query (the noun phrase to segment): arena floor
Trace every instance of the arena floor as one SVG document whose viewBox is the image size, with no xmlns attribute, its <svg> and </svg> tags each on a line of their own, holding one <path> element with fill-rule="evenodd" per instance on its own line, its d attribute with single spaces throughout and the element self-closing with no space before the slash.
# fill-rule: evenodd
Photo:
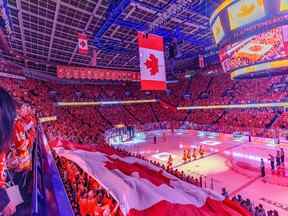
<svg viewBox="0 0 288 216">
<path fill-rule="evenodd" d="M 207 135 L 191 130 L 177 130 L 173 133 L 169 130 L 159 130 L 142 133 L 138 133 L 134 139 L 126 142 L 122 142 L 116 138 L 109 142 L 113 144 L 132 152 L 136 152 L 140 153 L 149 159 L 156 160 L 165 165 L 170 153 L 173 158 L 173 166 L 179 170 L 194 176 L 203 176 L 205 186 L 220 193 L 222 187 L 225 186 L 231 195 L 240 194 L 245 198 L 249 198 L 261 204 L 268 209 L 277 209 L 281 215 L 288 215 L 288 169 L 283 177 L 276 173 L 272 174 L 270 170 L 270 166 L 267 155 L 271 153 L 275 155 L 280 146 L 284 148 L 287 156 L 288 154 L 288 146 L 268 143 L 249 143 L 247 139 L 243 138 L 234 139 L 224 135 Z M 199 154 L 196 160 L 192 160 L 191 162 L 183 163 L 183 150 L 189 148 L 198 148 L 202 144 L 206 152 L 202 159 Z M 261 158 L 264 158 L 266 165 L 266 178 L 260 178 L 259 163 Z M 154 136 L 158 137 L 155 145 L 154 143 Z M 285 167 L 287 168 L 288 164 L 286 159 Z"/>
</svg>

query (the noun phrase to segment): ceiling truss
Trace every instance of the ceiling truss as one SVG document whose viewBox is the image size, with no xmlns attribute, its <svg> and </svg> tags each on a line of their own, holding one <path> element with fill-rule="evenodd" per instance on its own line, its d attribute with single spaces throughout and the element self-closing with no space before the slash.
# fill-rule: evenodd
<svg viewBox="0 0 288 216">
<path fill-rule="evenodd" d="M 169 18 L 166 13 L 174 7 L 179 7 L 179 2 L 184 0 L 97 0 L 8 0 L 9 19 L 11 21 L 13 41 L 11 39 L 12 49 L 16 52 L 23 55 L 28 61 L 24 61 L 24 66 L 28 69 L 36 70 L 52 74 L 56 74 L 56 65 L 61 64 L 65 64 L 85 66 L 89 66 L 93 53 L 93 49 L 97 49 L 97 66 L 104 67 L 139 70 L 139 58 L 136 39 L 137 31 L 141 31 L 158 34 L 163 36 L 167 45 L 175 38 L 179 43 L 179 48 L 184 56 L 189 56 L 198 55 L 206 47 L 214 44 L 208 23 L 210 15 L 219 2 L 216 0 L 186 0 L 190 3 L 178 13 Z M 89 38 L 89 46 L 90 50 L 87 56 L 78 55 L 77 33 L 86 33 Z"/>
</svg>

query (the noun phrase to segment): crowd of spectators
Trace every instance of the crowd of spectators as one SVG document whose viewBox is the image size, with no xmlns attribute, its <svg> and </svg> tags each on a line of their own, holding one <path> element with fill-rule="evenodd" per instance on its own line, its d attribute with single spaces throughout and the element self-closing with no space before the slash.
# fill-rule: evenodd
<svg viewBox="0 0 288 216">
<path fill-rule="evenodd" d="M 253 136 L 272 137 L 279 133 L 272 130 L 286 130 L 288 125 L 286 115 L 283 109 L 281 110 L 273 108 L 257 109 L 235 109 L 225 110 L 221 109 L 182 111 L 178 111 L 174 112 L 168 109 L 163 108 L 159 103 L 143 104 L 118 105 L 87 107 L 58 107 L 54 105 L 58 101 L 82 101 L 150 99 L 159 99 L 172 106 L 235 104 L 274 102 L 281 102 L 285 101 L 287 97 L 286 88 L 287 76 L 285 75 L 247 80 L 231 81 L 229 74 L 222 73 L 209 75 L 199 73 L 188 79 L 179 79 L 177 83 L 169 84 L 167 92 L 158 92 L 140 91 L 138 84 L 132 83 L 109 85 L 63 85 L 52 82 L 48 82 L 26 79 L 28 80 L 21 80 L 6 78 L 1 78 L 0 85 L 9 91 L 15 97 L 18 104 L 25 102 L 35 108 L 39 116 L 51 116 L 56 115 L 59 120 L 44 124 L 49 138 L 53 138 L 57 137 L 71 140 L 80 143 L 94 143 L 103 139 L 101 134 L 106 130 L 119 124 L 130 125 L 140 125 L 152 122 L 173 121 L 189 121 L 203 126 L 199 129 L 204 130 L 215 131 L 227 133 L 240 132 L 248 132 Z M 280 89 L 276 86 L 282 86 Z"/>
<path fill-rule="evenodd" d="M 76 216 L 80 215 L 83 216 L 89 215 L 114 216 L 122 215 L 117 202 L 115 200 L 95 179 L 90 176 L 85 172 L 76 164 L 69 160 L 63 157 L 58 157 L 54 152 L 56 163 L 58 167 L 69 199 L 72 207 Z"/>
<path fill-rule="evenodd" d="M 63 157 L 59 157 L 53 150 L 53 155 L 55 159 L 68 196 L 75 214 L 76 215 L 86 216 L 87 215 L 115 216 L 119 216 L 123 215 L 120 210 L 117 201 L 102 187 L 100 183 L 83 171 L 78 165 L 71 161 Z M 102 148 L 105 148 L 106 151 L 119 153 L 119 154 L 137 158 L 148 162 L 156 166 L 165 170 L 169 173 L 179 178 L 184 181 L 200 187 L 204 186 L 201 178 L 197 178 L 189 175 L 185 175 L 183 171 L 180 171 L 171 167 L 167 167 L 159 162 L 151 160 L 148 160 L 141 155 L 135 153 L 131 153 L 122 149 L 115 149 L 103 143 L 98 145 Z"/>
<path fill-rule="evenodd" d="M 80 216 L 88 214 L 91 215 L 95 215 L 112 216 L 110 215 L 118 216 L 123 215 L 120 210 L 117 201 L 103 188 L 99 182 L 90 176 L 75 163 L 63 157 L 60 157 L 53 151 L 54 158 L 59 169 L 60 173 L 62 179 L 70 201 L 75 214 Z M 146 159 L 142 155 L 135 153 L 131 153 L 122 149 L 116 149 L 103 143 L 99 146 L 109 152 L 116 152 L 124 156 L 135 157 L 139 159 L 144 160 L 162 169 L 186 182 L 190 183 L 199 187 L 205 187 L 201 177 L 200 178 L 196 178 L 190 175 L 187 175 L 183 172 L 171 167 L 166 166 L 156 161 Z M 265 210 L 262 204 L 256 205 L 249 199 L 243 199 L 241 195 L 236 196 L 233 196 L 232 201 L 239 203 L 241 207 L 245 208 L 253 216 L 279 216 L 278 212 L 275 210 Z M 229 195 L 225 188 L 223 188 L 222 193 L 223 196 L 229 199 Z"/>
<path fill-rule="evenodd" d="M 245 208 L 250 212 L 252 216 L 277 216 L 279 215 L 277 211 L 278 210 L 266 210 L 263 206 L 262 204 L 257 205 L 255 206 L 253 202 L 249 199 L 244 199 L 241 195 L 237 195 L 232 198 L 233 201 L 238 202 L 241 206 Z"/>
<path fill-rule="evenodd" d="M 44 123 L 44 128 L 49 140 L 59 138 L 77 143 L 94 144 L 104 143 L 104 132 L 118 124 L 131 125 L 142 125 L 148 123 L 168 121 L 176 122 L 185 120 L 196 124 L 199 130 L 215 131 L 228 133 L 241 132 L 248 132 L 253 136 L 266 136 L 271 137 L 276 136 L 272 129 L 287 129 L 287 116 L 283 109 L 264 108 L 260 109 L 200 110 L 190 111 L 172 111 L 164 108 L 157 103 L 145 104 L 116 105 L 87 107 L 58 107 L 54 105 L 58 101 L 123 100 L 140 99 L 160 99 L 173 106 L 224 104 L 283 102 L 286 98 L 286 88 L 275 91 L 275 87 L 286 83 L 287 79 L 286 75 L 269 78 L 260 78 L 255 80 L 237 81 L 231 81 L 226 73 L 215 76 L 199 74 L 188 80 L 174 84 L 169 88 L 169 92 L 160 93 L 144 92 L 139 91 L 139 86 L 130 84 L 121 84 L 113 86 L 85 85 L 74 86 L 70 85 L 63 85 L 34 80 L 19 80 L 7 78 L 1 78 L 0 86 L 8 90 L 14 97 L 18 105 L 25 103 L 31 105 L 36 111 L 38 117 L 57 116 L 57 120 L 52 122 Z M 91 178 L 78 167 L 63 159 L 58 159 L 64 167 L 60 167 L 68 194 L 76 213 L 80 214 L 83 209 L 79 203 L 80 198 L 97 200 L 97 207 L 102 208 L 103 212 L 108 211 L 101 200 L 110 199 L 115 208 L 115 202 L 108 193 L 94 183 L 95 188 L 90 187 Z M 168 168 L 154 161 L 149 162 L 164 169 L 183 180 L 198 186 L 202 186 L 202 180 L 192 176 L 188 176 L 176 169 Z M 82 177 L 77 180 L 65 171 L 66 165 L 71 167 L 77 173 L 81 173 Z M 82 184 L 85 189 L 76 196 L 75 190 Z M 132 155 L 143 159 L 142 155 Z M 278 214 L 269 212 L 270 216 Z M 110 212 L 115 209 L 109 207 Z M 261 216 L 260 212 L 254 215 Z"/>
<path fill-rule="evenodd" d="M 200 84 L 191 87 L 191 91 L 194 96 L 190 101 L 185 103 L 196 105 L 211 105 L 234 104 L 268 103 L 285 102 L 287 97 L 286 89 L 287 75 L 284 75 L 247 80 L 231 81 L 229 74 L 220 74 L 208 76 L 207 74 L 206 81 L 202 86 L 206 86 L 206 90 L 198 90 Z M 196 110 L 189 113 L 185 120 L 187 120 L 204 126 L 198 129 L 204 130 L 215 131 L 227 133 L 232 133 L 236 131 L 249 133 L 253 136 L 268 137 L 274 137 L 279 134 L 278 130 L 287 130 L 287 121 L 283 106 L 282 108 L 242 109 L 236 109 L 222 110 L 224 109 Z M 193 78 L 195 82 L 203 80 L 203 75 L 197 75 Z M 281 88 L 275 88 L 275 86 L 281 86 Z"/>
</svg>

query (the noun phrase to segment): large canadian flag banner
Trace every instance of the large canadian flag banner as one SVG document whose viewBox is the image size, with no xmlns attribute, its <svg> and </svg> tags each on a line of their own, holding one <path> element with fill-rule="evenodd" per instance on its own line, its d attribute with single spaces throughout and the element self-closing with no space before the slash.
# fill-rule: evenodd
<svg viewBox="0 0 288 216">
<path fill-rule="evenodd" d="M 165 68 L 164 47 L 164 42 L 162 37 L 160 36 L 138 32 L 139 55 L 140 59 L 141 84 L 141 90 L 166 90 L 166 72 Z"/>
<path fill-rule="evenodd" d="M 122 213 L 126 216 L 221 216 L 247 216 L 251 215 L 238 205 L 211 191 L 193 185 L 183 181 L 168 173 L 160 168 L 153 165 L 147 161 L 126 155 L 109 147 L 96 145 L 73 144 L 68 141 L 60 140 L 56 140 L 49 143 L 58 155 L 76 163 L 81 169 L 94 179 L 107 190 L 118 203 Z"/>
</svg>

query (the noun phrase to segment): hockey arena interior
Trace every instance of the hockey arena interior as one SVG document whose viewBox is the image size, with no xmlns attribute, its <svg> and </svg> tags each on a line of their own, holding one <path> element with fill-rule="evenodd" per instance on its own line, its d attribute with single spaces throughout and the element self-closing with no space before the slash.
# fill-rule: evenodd
<svg viewBox="0 0 288 216">
<path fill-rule="evenodd" d="M 216 216 L 288 216 L 288 113 L 288 13 L 288 0 L 0 0 L 0 216 Z"/>
</svg>

